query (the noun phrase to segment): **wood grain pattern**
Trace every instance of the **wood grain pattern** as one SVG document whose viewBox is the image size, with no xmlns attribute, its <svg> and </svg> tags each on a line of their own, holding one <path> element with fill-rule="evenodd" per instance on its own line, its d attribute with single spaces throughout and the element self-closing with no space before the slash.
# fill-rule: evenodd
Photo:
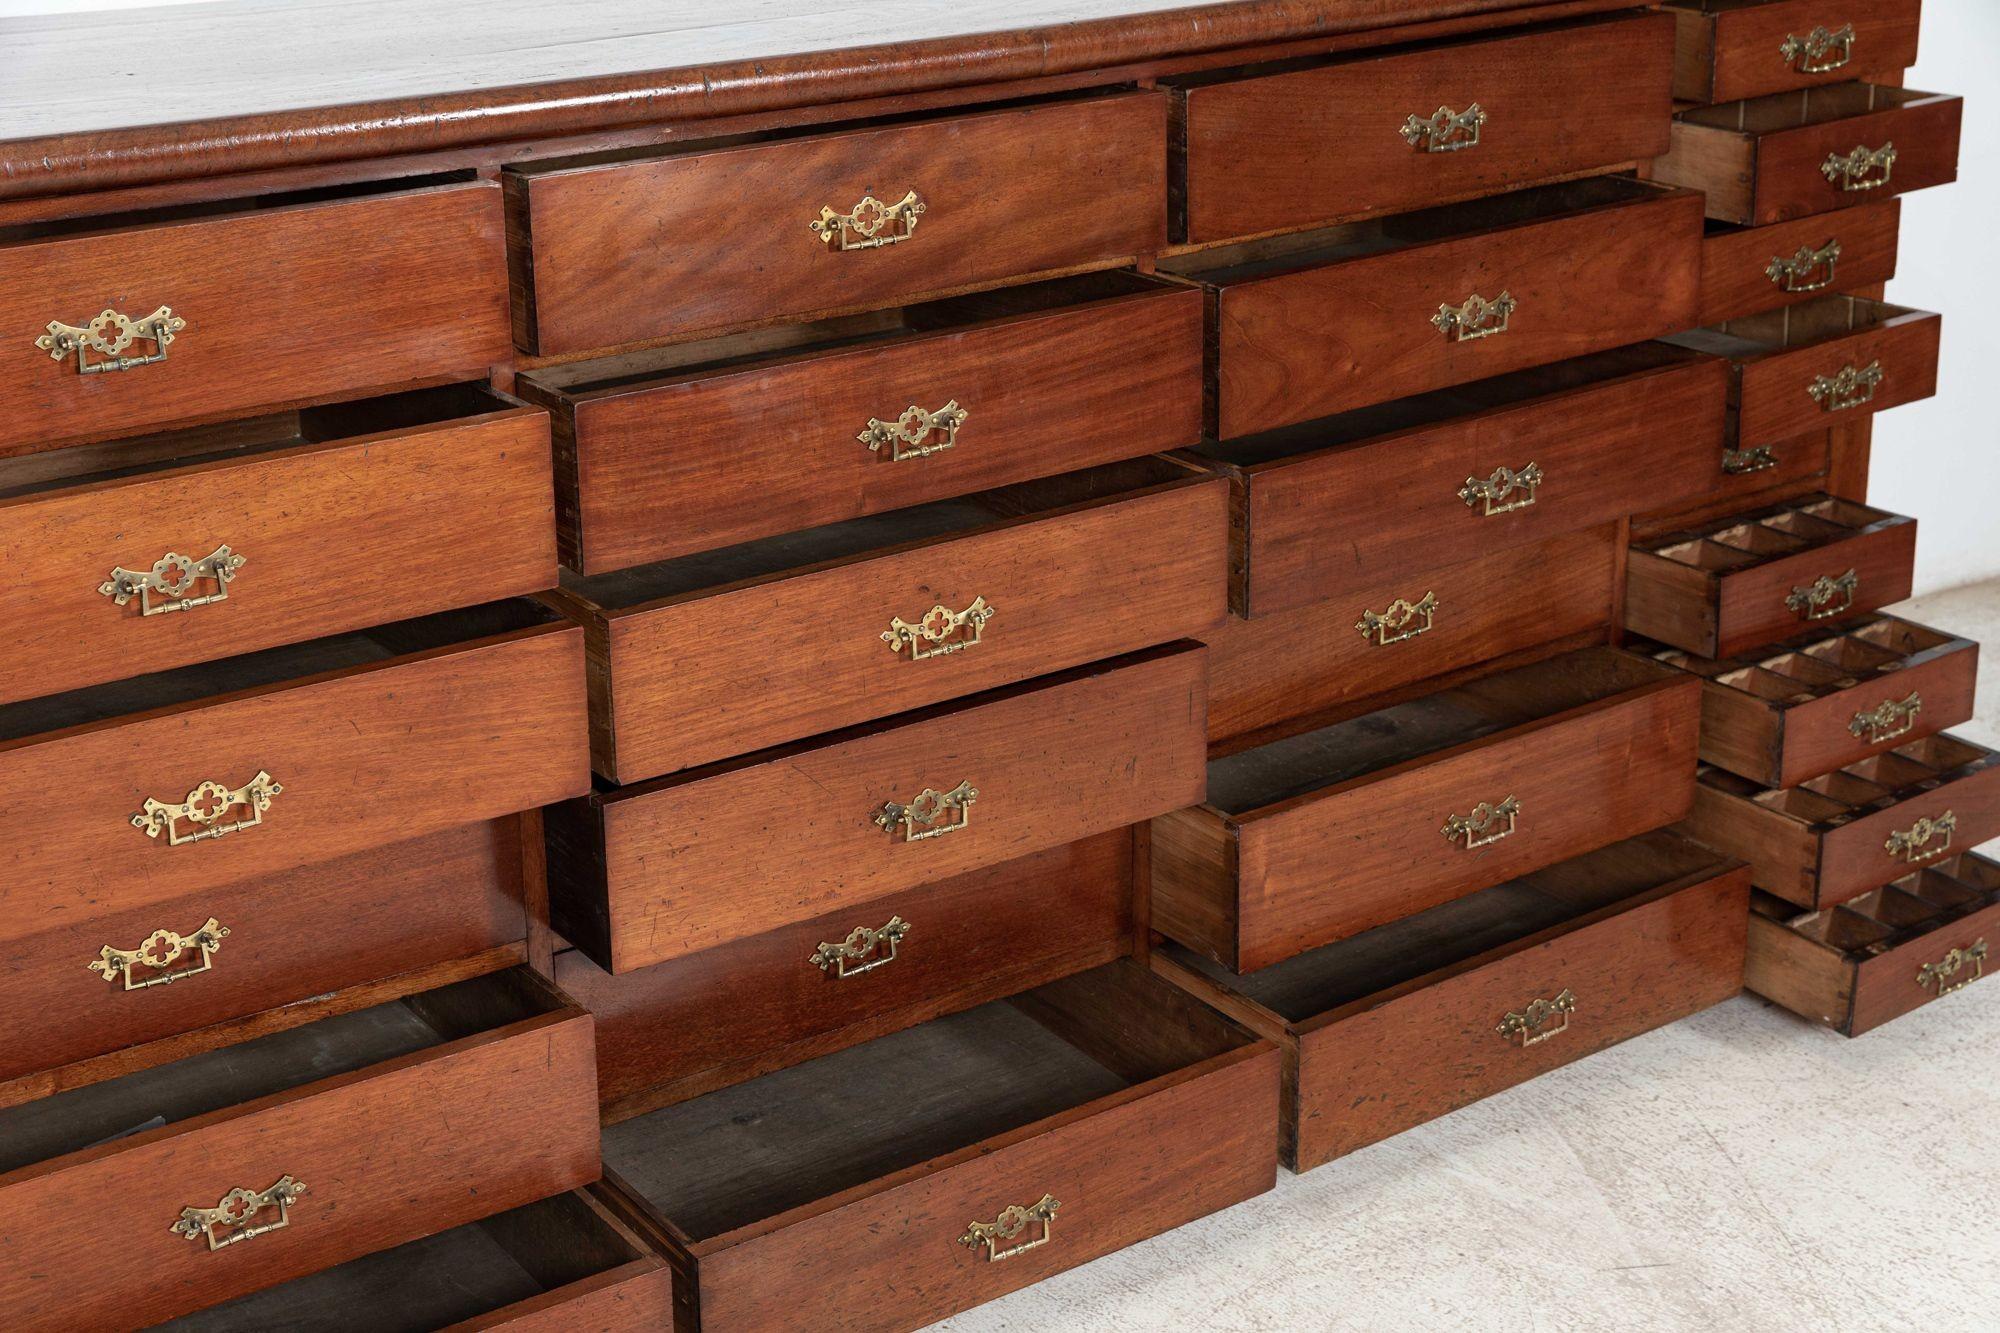
<svg viewBox="0 0 2000 1333">
<path fill-rule="evenodd" d="M 1842 248 L 1829 291 L 1854 291 L 1889 281 L 1896 273 L 1901 204 L 1893 198 L 1840 211 L 1756 228 L 1711 227 L 1703 241 L 1700 325 L 1712 325 L 1811 299 L 1809 294 L 1786 292 L 1767 272 L 1774 260 L 1790 259 L 1801 249 L 1819 250 L 1835 242 Z"/>
<path fill-rule="evenodd" d="M 1780 443 L 1836 422 L 1841 424 L 1904 404 L 1935 395 L 1942 317 L 1926 312 L 1881 306 L 1882 320 L 1863 323 L 1849 334 L 1746 357 L 1737 363 L 1736 413 L 1739 448 Z M 1871 400 L 1855 408 L 1830 413 L 1809 391 L 1818 378 L 1879 364 L 1884 375 Z"/>
<path fill-rule="evenodd" d="M 1705 4 L 1700 0 L 1680 0 L 1667 6 L 1679 23 L 1673 91 L 1676 100 L 1704 103 L 1728 102 L 1852 79 L 1861 71 L 1900 71 L 1916 63 L 1921 0 L 1871 0 L 1866 4 L 1831 8 L 1821 0 L 1772 0 L 1750 5 Z M 1807 37 L 1816 27 L 1835 28 L 1851 24 L 1854 30 L 1849 59 L 1835 69 L 1814 73 L 1799 69 L 1801 62 L 1784 60 L 1780 50 L 1790 36 Z"/>
<path fill-rule="evenodd" d="M 594 1279 L 569 1285 L 528 1302 L 522 1302 L 444 1331 L 448 1333 L 480 1333 L 489 1329 L 505 1329 L 512 1333 L 647 1333 L 671 1327 L 674 1314 L 673 1273 L 663 1260 L 649 1258 L 633 1261 Z"/>
</svg>

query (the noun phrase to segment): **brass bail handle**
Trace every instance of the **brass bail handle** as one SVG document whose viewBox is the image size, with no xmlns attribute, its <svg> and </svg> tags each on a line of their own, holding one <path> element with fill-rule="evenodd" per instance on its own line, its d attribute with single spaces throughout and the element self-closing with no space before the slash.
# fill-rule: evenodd
<svg viewBox="0 0 2000 1333">
<path fill-rule="evenodd" d="M 164 304 L 150 314 L 136 319 L 108 308 L 80 326 L 50 319 L 43 334 L 36 339 L 34 345 L 56 361 L 73 354 L 78 374 L 89 374 L 127 371 L 167 360 L 168 349 L 189 325 Z M 141 355 L 126 355 L 135 342 L 151 343 L 152 352 Z"/>
</svg>

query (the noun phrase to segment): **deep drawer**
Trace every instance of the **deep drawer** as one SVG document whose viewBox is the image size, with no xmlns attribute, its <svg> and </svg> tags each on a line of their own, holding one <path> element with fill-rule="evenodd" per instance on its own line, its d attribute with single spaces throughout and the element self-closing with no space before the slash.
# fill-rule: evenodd
<svg viewBox="0 0 2000 1333">
<path fill-rule="evenodd" d="M 1711 222 L 1704 234 L 1700 325 L 1709 326 L 1812 299 L 1813 293 L 1851 291 L 1885 283 L 1895 276 L 1899 254 L 1900 200 L 1894 199 L 1764 227 L 1744 227 Z"/>
<path fill-rule="evenodd" d="M 1667 0 L 1677 26 L 1673 89 L 1674 99 L 1709 104 L 1814 87 L 1863 74 L 1894 74 L 1916 63 L 1921 0 L 1869 0 L 1865 3 L 1830 4 L 1828 0 Z"/>
</svg>

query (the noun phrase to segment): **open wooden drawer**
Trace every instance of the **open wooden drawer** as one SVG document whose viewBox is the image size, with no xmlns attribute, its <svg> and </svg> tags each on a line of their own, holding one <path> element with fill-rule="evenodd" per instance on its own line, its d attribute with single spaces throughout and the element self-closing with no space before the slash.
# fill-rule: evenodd
<svg viewBox="0 0 2000 1333">
<path fill-rule="evenodd" d="M 1861 74 L 1893 75 L 1916 63 L 1921 0 L 1880 0 L 1834 5 L 1825 0 L 1667 0 L 1665 7 L 1677 22 L 1673 93 L 1676 100 L 1711 104 L 1824 85 Z"/>
<path fill-rule="evenodd" d="M 513 969 L 341 1015 L 0 1111 L 0 1302 L 12 1329 L 46 1330 L 147 1325 L 585 1184 L 599 1173 L 591 1017 L 525 969 Z"/>
<path fill-rule="evenodd" d="M 1235 977 L 1191 951 L 1172 946 L 1152 954 L 1154 968 L 1280 1046 L 1286 1057 L 1281 1156 L 1295 1170 L 1309 1169 L 1731 997 L 1742 987 L 1748 883 L 1743 867 L 1700 845 L 1661 831 L 1618 843 L 1310 952 L 1248 977 Z"/>
<path fill-rule="evenodd" d="M 1702 294 L 1698 325 L 1709 326 L 1812 299 L 1815 293 L 1853 291 L 1883 284 L 1895 276 L 1899 255 L 1901 200 L 1891 198 L 1841 211 L 1758 228 L 1709 221 L 1702 248 Z"/>
<path fill-rule="evenodd" d="M 1939 862 L 1841 905 L 1801 913 L 1794 905 L 1759 894 L 1753 902 L 1745 980 L 1748 989 L 1847 1036 L 1857 1036 L 1982 979 L 1991 941 L 2000 938 L 2000 862 L 1967 852 Z"/>
<path fill-rule="evenodd" d="M 1602 647 L 1564 654 L 1211 761 L 1206 804 L 1160 817 L 1152 825 L 1152 924 L 1158 932 L 1247 973 L 1684 816 L 1691 803 L 1700 694 L 1695 682 L 1644 658 Z"/>
<path fill-rule="evenodd" d="M 1276 1175 L 1278 1052 L 1131 961 L 1120 961 L 606 1128 L 606 1195 L 644 1235 L 676 1257 L 687 1326 L 714 1333 L 781 1328 L 808 1311 L 850 1333 L 916 1328 L 1269 1190 Z"/>
</svg>

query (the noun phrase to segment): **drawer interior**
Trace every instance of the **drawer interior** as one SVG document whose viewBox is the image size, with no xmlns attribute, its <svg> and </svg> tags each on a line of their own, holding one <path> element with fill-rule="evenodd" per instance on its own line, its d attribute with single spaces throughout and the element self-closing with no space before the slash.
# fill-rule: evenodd
<svg viewBox="0 0 2000 1333">
<path fill-rule="evenodd" d="M 1910 308 L 1852 296 L 1833 295 L 1675 335 L 1663 341 L 1695 350 L 1738 360 L 1821 343 L 1886 324 L 1901 317 L 1921 313 Z"/>
<path fill-rule="evenodd" d="M 1763 134 L 1823 124 L 1878 111 L 1892 110 L 1910 103 L 1931 98 L 1935 94 L 1873 84 L 1851 82 L 1769 95 L 1732 103 L 1689 109 L 1676 114 L 1683 123 L 1756 134 Z"/>
<path fill-rule="evenodd" d="M 1726 518 L 1704 528 L 1671 534 L 1646 543 L 1637 548 L 1668 561 L 1717 574 L 1743 569 L 1848 538 L 1875 527 L 1907 521 L 1889 512 L 1817 493 L 1780 506 Z"/>
<path fill-rule="evenodd" d="M 1881 954 L 2000 902 L 2000 863 L 1971 852 L 1943 861 L 1835 907 L 1803 912 L 1792 904 L 1763 893 L 1753 894 L 1752 909 L 1762 916 L 1780 923 L 1794 934 L 1856 962 Z"/>
<path fill-rule="evenodd" d="M 1996 753 L 1946 733 L 1909 742 L 1791 788 L 1771 789 L 1720 769 L 1702 766 L 1698 781 L 1717 791 L 1752 802 L 1783 817 L 1824 832 L 1897 805 L 2000 760 Z"/>
<path fill-rule="evenodd" d="M 1661 648 L 1652 654 L 1658 660 L 1780 707 L 1791 707 L 1852 688 L 1908 667 L 1916 656 L 1969 642 L 1911 622 L 1884 615 L 1869 615 L 1840 631 L 1819 631 L 1774 644 L 1756 656 L 1712 660 L 1677 649 Z"/>
</svg>

